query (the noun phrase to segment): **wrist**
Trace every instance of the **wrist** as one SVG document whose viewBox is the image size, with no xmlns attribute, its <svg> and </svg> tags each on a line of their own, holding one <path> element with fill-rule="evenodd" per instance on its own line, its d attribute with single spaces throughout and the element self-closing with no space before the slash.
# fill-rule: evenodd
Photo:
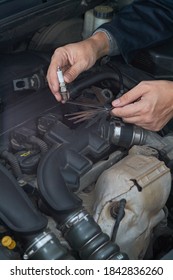
<svg viewBox="0 0 173 280">
<path fill-rule="evenodd" d="M 104 56 L 109 54 L 110 45 L 109 42 L 108 38 L 104 32 L 98 32 L 94 34 L 89 38 L 87 40 L 91 45 L 91 46 L 93 49 L 95 53 L 96 57 L 96 59 L 98 59 Z"/>
</svg>

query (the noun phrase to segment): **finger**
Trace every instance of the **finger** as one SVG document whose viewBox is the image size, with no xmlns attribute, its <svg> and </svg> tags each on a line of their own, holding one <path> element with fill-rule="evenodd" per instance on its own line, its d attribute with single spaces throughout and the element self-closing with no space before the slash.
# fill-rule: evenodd
<svg viewBox="0 0 173 280">
<path fill-rule="evenodd" d="M 73 65 L 75 66 L 71 66 L 68 70 L 65 71 L 64 75 L 64 79 L 66 83 L 70 83 L 75 80 L 80 73 L 80 70 L 79 70 L 77 65 Z"/>
<path fill-rule="evenodd" d="M 141 85 L 137 85 L 137 86 L 130 90 L 122 96 L 119 98 L 113 101 L 112 104 L 115 107 L 124 106 L 131 103 L 136 101 L 137 100 L 141 98 L 144 93 L 144 90 Z"/>
<path fill-rule="evenodd" d="M 116 108 L 112 110 L 111 113 L 112 114 L 117 117 L 126 118 L 134 117 L 136 116 L 140 116 L 144 105 L 143 106 L 143 102 L 141 100 L 134 103 L 130 104 L 129 104 L 123 107 L 114 107 Z"/>
<path fill-rule="evenodd" d="M 57 94 L 59 91 L 59 84 L 57 76 L 57 67 L 58 69 L 57 63 L 51 63 L 48 69 L 47 76 L 47 80 L 50 88 L 52 92 L 52 93 Z"/>
<path fill-rule="evenodd" d="M 76 79 L 79 75 L 81 73 L 85 70 L 84 64 L 82 63 L 81 65 L 81 62 L 76 62 L 76 63 L 67 69 L 64 73 L 64 79 L 66 83 L 70 83 Z"/>
<path fill-rule="evenodd" d="M 140 116 L 133 116 L 131 117 L 126 117 L 122 118 L 123 121 L 129 123 L 131 123 L 139 125 L 144 125 L 145 123 L 144 119 Z"/>
</svg>

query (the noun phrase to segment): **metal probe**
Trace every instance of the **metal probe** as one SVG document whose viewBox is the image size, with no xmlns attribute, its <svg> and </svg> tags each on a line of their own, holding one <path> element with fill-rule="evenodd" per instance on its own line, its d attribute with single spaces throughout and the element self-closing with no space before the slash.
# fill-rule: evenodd
<svg viewBox="0 0 173 280">
<path fill-rule="evenodd" d="M 64 79 L 62 71 L 60 68 L 61 67 L 58 67 L 57 74 L 57 76 L 59 81 L 60 89 L 60 93 L 62 98 L 62 102 L 64 103 L 70 98 L 69 91 L 67 89 Z"/>
<path fill-rule="evenodd" d="M 68 118 L 68 120 L 72 120 L 74 124 L 80 123 L 87 120 L 89 121 L 88 125 L 87 125 L 88 127 L 99 120 L 107 118 L 107 116 L 111 115 L 111 110 L 115 108 L 108 104 L 104 105 L 99 105 L 88 103 L 84 103 L 76 101 L 68 101 L 67 103 L 69 104 L 81 106 L 88 107 L 88 109 L 72 113 L 68 113 L 64 115 L 64 116 Z"/>
</svg>

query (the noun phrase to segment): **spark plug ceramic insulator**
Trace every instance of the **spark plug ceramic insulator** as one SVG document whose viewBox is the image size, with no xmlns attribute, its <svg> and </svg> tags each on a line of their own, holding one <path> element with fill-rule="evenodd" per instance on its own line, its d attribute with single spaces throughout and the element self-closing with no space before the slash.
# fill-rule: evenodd
<svg viewBox="0 0 173 280">
<path fill-rule="evenodd" d="M 60 93 L 62 98 L 62 102 L 64 103 L 68 100 L 70 96 L 69 97 L 69 93 L 66 86 L 63 75 L 62 70 L 61 71 L 60 67 L 58 67 L 57 74 L 60 87 Z"/>
</svg>

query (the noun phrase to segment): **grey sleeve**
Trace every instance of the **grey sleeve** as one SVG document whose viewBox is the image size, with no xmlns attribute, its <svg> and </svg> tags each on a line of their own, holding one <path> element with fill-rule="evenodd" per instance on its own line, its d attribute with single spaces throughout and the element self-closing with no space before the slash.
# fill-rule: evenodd
<svg viewBox="0 0 173 280">
<path fill-rule="evenodd" d="M 120 53 L 117 43 L 116 39 L 111 35 L 112 34 L 105 29 L 103 28 L 99 28 L 92 34 L 95 34 L 99 32 L 104 32 L 106 35 L 109 41 L 109 51 L 108 55 L 111 56 L 117 55 L 120 54 Z"/>
</svg>

